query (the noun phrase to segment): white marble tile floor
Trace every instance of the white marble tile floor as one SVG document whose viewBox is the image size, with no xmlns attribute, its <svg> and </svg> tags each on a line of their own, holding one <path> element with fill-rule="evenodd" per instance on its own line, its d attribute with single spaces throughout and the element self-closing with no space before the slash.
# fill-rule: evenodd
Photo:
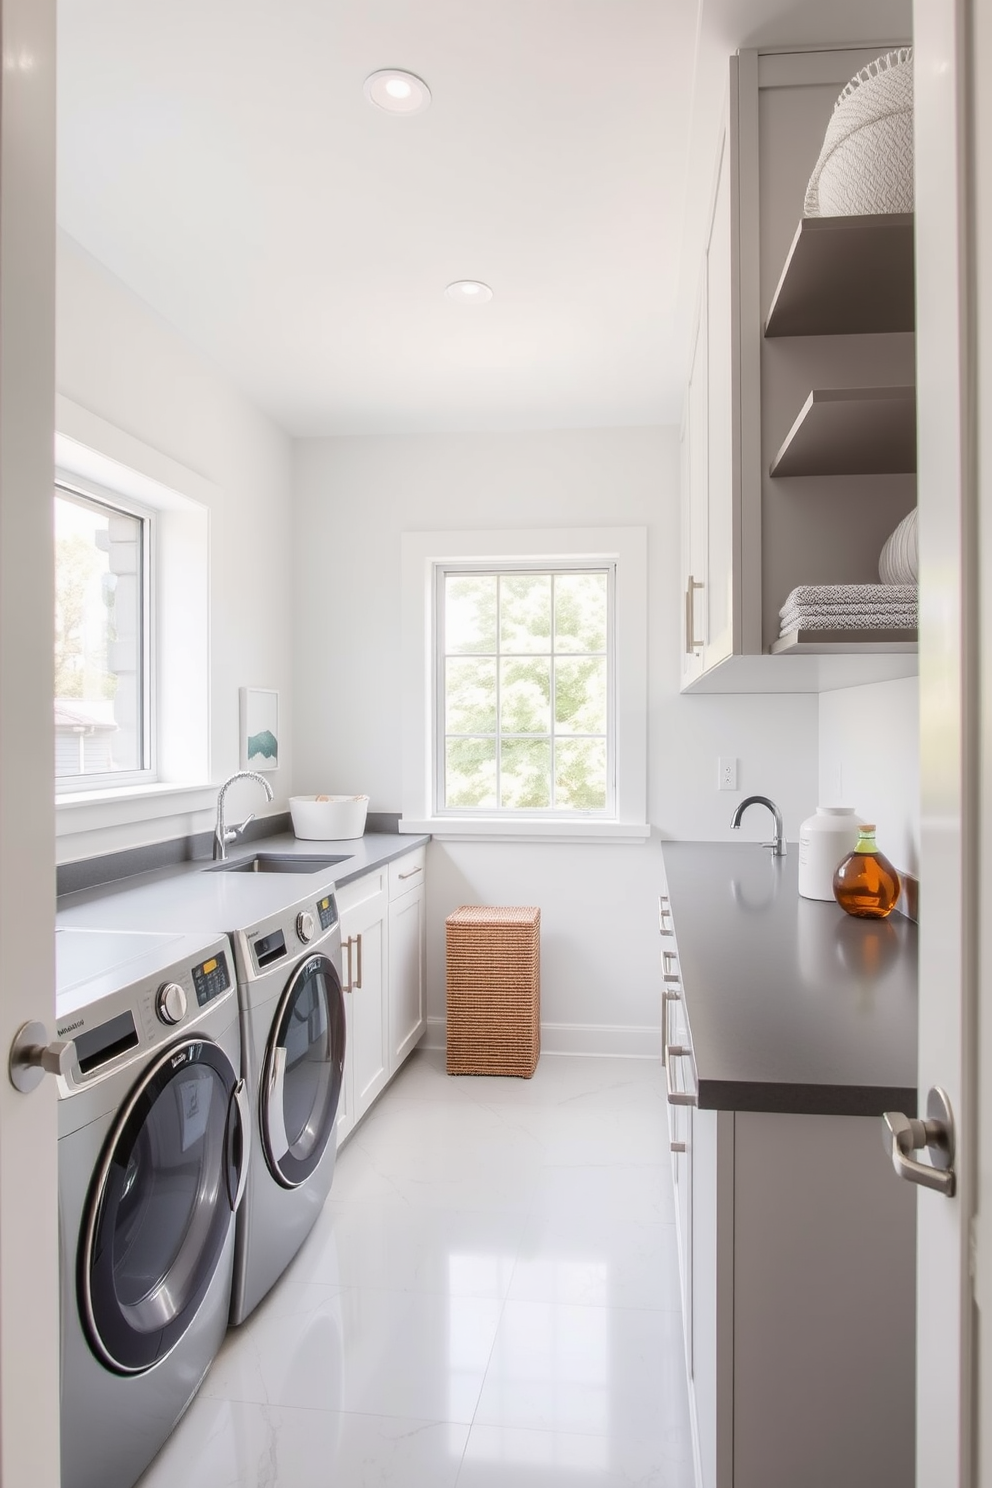
<svg viewBox="0 0 992 1488">
<path fill-rule="evenodd" d="M 446 1076 L 442 1054 L 417 1051 L 340 1153 L 331 1197 L 314 1231 L 288 1272 L 248 1322 L 232 1332 L 183 1421 L 142 1479 L 139 1488 L 630 1488 L 692 1488 L 692 1473 L 672 1188 L 661 1067 L 653 1061 L 543 1056 L 533 1080 Z"/>
</svg>

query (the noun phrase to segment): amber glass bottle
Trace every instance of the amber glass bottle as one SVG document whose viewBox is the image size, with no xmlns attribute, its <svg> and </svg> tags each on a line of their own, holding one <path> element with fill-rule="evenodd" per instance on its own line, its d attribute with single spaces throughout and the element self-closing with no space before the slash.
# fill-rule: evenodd
<svg viewBox="0 0 992 1488">
<path fill-rule="evenodd" d="M 862 824 L 859 829 L 860 835 L 856 848 L 840 865 L 835 872 L 833 882 L 834 895 L 843 909 L 852 916 L 867 918 L 883 918 L 889 915 L 899 899 L 900 883 L 897 871 L 875 844 L 875 824 Z"/>
</svg>

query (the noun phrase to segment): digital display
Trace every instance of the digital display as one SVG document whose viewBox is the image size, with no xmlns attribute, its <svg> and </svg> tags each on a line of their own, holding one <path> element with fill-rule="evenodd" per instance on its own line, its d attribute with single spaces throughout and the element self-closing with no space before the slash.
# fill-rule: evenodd
<svg viewBox="0 0 992 1488">
<path fill-rule="evenodd" d="M 222 952 L 219 956 L 212 957 L 199 966 L 192 969 L 192 976 L 198 1004 L 202 1008 L 208 1002 L 228 989 L 230 981 L 226 957 Z"/>
<path fill-rule="evenodd" d="M 338 916 L 334 895 L 328 895 L 318 901 L 317 908 L 321 926 L 325 932 L 337 922 Z"/>
<path fill-rule="evenodd" d="M 74 1040 L 80 1072 L 84 1074 L 139 1043 L 132 1012 L 128 1011 L 93 1029 L 78 1035 Z"/>
</svg>

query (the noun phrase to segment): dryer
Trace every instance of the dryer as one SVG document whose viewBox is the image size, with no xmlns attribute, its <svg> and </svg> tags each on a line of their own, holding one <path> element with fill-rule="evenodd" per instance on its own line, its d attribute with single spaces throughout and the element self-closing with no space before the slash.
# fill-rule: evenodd
<svg viewBox="0 0 992 1488">
<path fill-rule="evenodd" d="M 300 902 L 233 934 L 242 1017 L 243 1071 L 252 1095 L 255 1123 L 245 1202 L 239 1220 L 231 1314 L 232 1323 L 240 1323 L 250 1314 L 293 1259 L 316 1220 L 331 1189 L 336 1153 L 336 1121 L 344 1075 L 346 1019 L 340 968 L 340 934 L 335 897 L 331 891 Z"/>
<path fill-rule="evenodd" d="M 251 1124 L 249 1101 L 241 1069 L 240 1020 L 230 944 L 225 936 L 60 929 L 57 934 L 57 1037 L 73 1043 L 73 1055 L 59 1079 L 59 1210 L 61 1277 L 61 1412 L 63 1488 L 129 1488 L 156 1454 L 193 1397 L 223 1338 L 230 1309 L 237 1214 L 247 1181 Z"/>
</svg>

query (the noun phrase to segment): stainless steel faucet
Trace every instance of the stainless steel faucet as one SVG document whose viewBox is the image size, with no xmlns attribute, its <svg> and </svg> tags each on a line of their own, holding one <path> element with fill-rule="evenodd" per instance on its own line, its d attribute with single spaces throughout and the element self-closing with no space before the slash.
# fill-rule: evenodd
<svg viewBox="0 0 992 1488">
<path fill-rule="evenodd" d="M 770 799 L 762 795 L 752 795 L 740 802 L 734 812 L 731 823 L 732 829 L 739 829 L 744 811 L 753 804 L 759 804 L 768 808 L 774 818 L 775 828 L 775 835 L 774 842 L 762 844 L 770 848 L 773 856 L 782 857 L 786 856 L 786 844 L 784 839 L 782 814 L 776 804 Z"/>
<path fill-rule="evenodd" d="M 225 860 L 227 855 L 227 845 L 242 836 L 248 825 L 255 817 L 254 811 L 238 826 L 227 829 L 225 817 L 225 795 L 230 786 L 237 781 L 250 779 L 258 782 L 264 789 L 267 801 L 271 802 L 273 798 L 273 790 L 267 779 L 259 773 L 252 771 L 239 771 L 227 779 L 219 789 L 217 800 L 217 814 L 213 844 L 213 861 Z"/>
</svg>

